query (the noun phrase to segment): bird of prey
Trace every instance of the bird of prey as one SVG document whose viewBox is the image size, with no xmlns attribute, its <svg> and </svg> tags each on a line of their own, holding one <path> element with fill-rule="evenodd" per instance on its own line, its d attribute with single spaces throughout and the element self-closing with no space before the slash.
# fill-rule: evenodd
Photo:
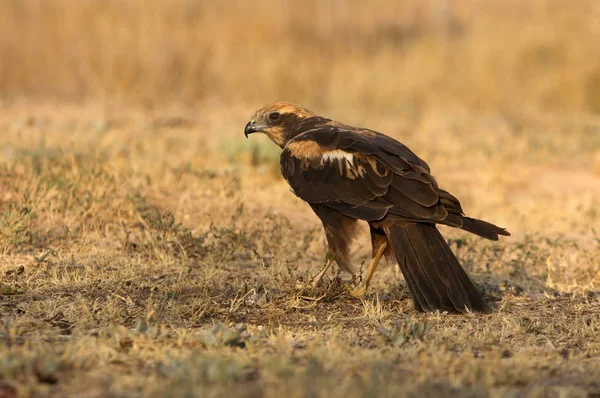
<svg viewBox="0 0 600 398">
<path fill-rule="evenodd" d="M 372 244 L 372 259 L 358 292 L 364 294 L 381 256 L 397 261 L 411 293 L 417 311 L 486 312 L 491 311 L 438 230 L 436 223 L 459 228 L 491 240 L 498 240 L 499 235 L 510 236 L 507 230 L 484 221 L 465 216 L 457 198 L 439 187 L 427 164 L 399 141 L 373 130 L 353 127 L 318 115 L 302 107 L 286 102 L 276 102 L 257 110 L 245 127 L 244 134 L 263 133 L 283 149 L 280 159 L 281 172 L 295 194 L 310 205 L 323 224 L 329 248 L 329 259 L 314 280 L 315 285 L 325 273 L 333 260 L 344 270 L 353 274 L 349 256 L 349 247 L 354 237 L 357 223 L 361 219 L 369 224 Z"/>
</svg>

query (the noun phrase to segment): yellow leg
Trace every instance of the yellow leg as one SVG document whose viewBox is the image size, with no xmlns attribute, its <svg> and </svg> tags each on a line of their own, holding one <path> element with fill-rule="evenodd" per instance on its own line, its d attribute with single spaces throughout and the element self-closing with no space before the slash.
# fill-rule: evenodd
<svg viewBox="0 0 600 398">
<path fill-rule="evenodd" d="M 360 285 L 356 287 L 349 289 L 349 294 L 354 297 L 359 298 L 363 298 L 366 293 L 371 280 L 374 274 L 378 264 L 388 245 L 387 241 L 380 246 L 371 261 L 368 268 L 366 277 Z"/>
<path fill-rule="evenodd" d="M 316 288 L 318 284 L 329 268 L 333 262 L 334 260 L 333 256 L 329 253 L 326 256 L 326 261 L 324 266 L 320 272 L 314 277 L 311 284 L 313 288 Z"/>
</svg>

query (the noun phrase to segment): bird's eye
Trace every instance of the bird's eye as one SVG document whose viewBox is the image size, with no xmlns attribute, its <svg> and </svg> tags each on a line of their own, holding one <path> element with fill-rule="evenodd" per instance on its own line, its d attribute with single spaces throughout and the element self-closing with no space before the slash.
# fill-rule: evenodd
<svg viewBox="0 0 600 398">
<path fill-rule="evenodd" d="M 274 121 L 278 119 L 279 119 L 280 115 L 278 112 L 274 112 L 270 114 L 269 117 L 270 120 Z"/>
</svg>

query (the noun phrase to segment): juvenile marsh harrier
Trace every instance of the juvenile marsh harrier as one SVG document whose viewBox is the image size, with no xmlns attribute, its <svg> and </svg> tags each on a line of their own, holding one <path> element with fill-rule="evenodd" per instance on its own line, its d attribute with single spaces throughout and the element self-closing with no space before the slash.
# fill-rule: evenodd
<svg viewBox="0 0 600 398">
<path fill-rule="evenodd" d="M 280 160 L 281 171 L 294 193 L 310 205 L 323 224 L 331 256 L 341 268 L 351 273 L 349 250 L 358 220 L 367 221 L 370 227 L 373 256 L 362 286 L 355 290 L 359 296 L 364 293 L 382 255 L 397 261 L 408 285 L 416 309 L 420 311 L 444 310 L 454 312 L 480 311 L 489 313 L 489 308 L 461 266 L 435 225 L 442 224 L 462 229 L 488 239 L 497 240 L 499 235 L 511 236 L 505 229 L 484 221 L 466 217 L 457 198 L 438 186 L 428 165 L 403 144 L 392 138 L 372 130 L 354 127 L 317 115 L 306 109 L 287 102 L 276 102 L 259 109 L 245 127 L 245 136 L 254 133 L 264 133 L 283 150 Z M 329 260 L 313 281 L 317 284 L 333 260 Z"/>
</svg>

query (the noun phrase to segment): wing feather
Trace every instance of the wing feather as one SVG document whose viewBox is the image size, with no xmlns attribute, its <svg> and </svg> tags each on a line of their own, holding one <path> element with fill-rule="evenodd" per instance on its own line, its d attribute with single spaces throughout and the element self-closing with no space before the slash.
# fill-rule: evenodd
<svg viewBox="0 0 600 398">
<path fill-rule="evenodd" d="M 425 183 L 415 179 L 405 178 L 403 174 L 395 177 L 392 181 L 391 186 L 418 204 L 425 207 L 430 207 L 436 205 L 439 201 L 440 198 L 437 189 L 430 183 Z"/>
<path fill-rule="evenodd" d="M 370 130 L 353 128 L 324 118 L 317 117 L 304 122 L 286 146 L 281 156 L 281 169 L 284 177 L 298 196 L 311 204 L 322 204 L 351 217 L 371 221 L 380 220 L 387 216 L 400 221 L 420 221 L 437 223 L 449 218 L 446 223 L 453 226 L 461 226 L 462 209 L 457 199 L 439 188 L 436 181 L 430 173 L 429 166 L 405 146 L 392 138 Z"/>
</svg>

